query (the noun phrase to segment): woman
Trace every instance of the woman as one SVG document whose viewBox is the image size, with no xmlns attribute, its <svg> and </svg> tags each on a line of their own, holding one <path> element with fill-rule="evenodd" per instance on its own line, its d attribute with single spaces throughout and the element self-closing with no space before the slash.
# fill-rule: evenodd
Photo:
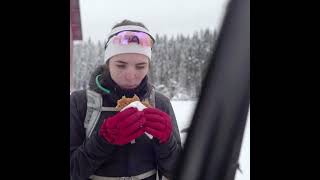
<svg viewBox="0 0 320 180">
<path fill-rule="evenodd" d="M 91 78 L 88 90 L 82 90 L 73 92 L 70 97 L 70 175 L 73 180 L 85 180 L 89 179 L 98 180 L 129 179 L 136 179 L 155 180 L 158 174 L 163 179 L 167 178 L 171 180 L 181 148 L 181 143 L 179 131 L 173 110 L 169 99 L 160 93 L 155 91 L 153 87 L 149 82 L 147 76 L 150 66 L 152 47 L 154 43 L 154 39 L 148 30 L 142 23 L 125 20 L 112 28 L 105 46 L 105 64 L 96 69 Z M 148 100 L 153 107 L 148 107 L 142 110 L 132 107 L 126 109 L 122 111 L 106 111 L 101 113 L 89 138 L 86 133 L 85 121 L 87 112 L 87 93 L 89 90 L 100 94 L 102 98 L 102 105 L 105 107 L 116 107 L 117 101 L 123 97 L 121 96 L 132 97 L 136 95 L 142 100 Z"/>
</svg>

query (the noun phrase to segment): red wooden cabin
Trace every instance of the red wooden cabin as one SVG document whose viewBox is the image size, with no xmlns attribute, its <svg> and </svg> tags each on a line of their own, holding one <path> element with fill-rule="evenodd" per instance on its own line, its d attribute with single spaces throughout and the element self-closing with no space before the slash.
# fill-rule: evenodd
<svg viewBox="0 0 320 180">
<path fill-rule="evenodd" d="M 73 47 L 73 41 L 76 40 L 82 40 L 82 33 L 81 24 L 80 9 L 79 0 L 70 0 L 70 90 L 73 90 L 73 79 L 72 75 L 73 69 Z"/>
</svg>

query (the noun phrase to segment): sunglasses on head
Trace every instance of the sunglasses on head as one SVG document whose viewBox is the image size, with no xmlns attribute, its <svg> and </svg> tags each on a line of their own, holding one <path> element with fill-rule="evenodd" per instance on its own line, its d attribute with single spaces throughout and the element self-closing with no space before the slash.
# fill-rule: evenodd
<svg viewBox="0 0 320 180">
<path fill-rule="evenodd" d="M 148 34 L 143 32 L 129 31 L 123 31 L 114 35 L 109 38 L 105 45 L 105 50 L 109 44 L 112 43 L 115 45 L 124 45 L 122 46 L 128 45 L 132 43 L 135 43 L 144 47 L 148 47 L 152 48 L 153 44 L 154 43 L 152 38 Z"/>
</svg>

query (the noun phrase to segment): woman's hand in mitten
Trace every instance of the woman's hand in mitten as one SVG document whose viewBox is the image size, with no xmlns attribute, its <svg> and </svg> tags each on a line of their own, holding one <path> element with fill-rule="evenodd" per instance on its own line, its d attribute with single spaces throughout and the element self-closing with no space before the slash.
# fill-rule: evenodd
<svg viewBox="0 0 320 180">
<path fill-rule="evenodd" d="M 109 142 L 109 143 L 119 145 L 123 145 L 127 144 L 131 141 L 142 135 L 144 133 L 143 124 L 144 126 L 145 119 L 143 116 L 143 112 L 138 111 L 136 108 L 129 108 L 121 112 L 119 112 L 115 115 L 106 119 L 105 120 L 101 127 L 99 131 L 100 136 L 101 136 Z"/>
<path fill-rule="evenodd" d="M 172 128 L 171 117 L 166 113 L 158 109 L 154 108 L 147 108 L 143 110 L 145 119 L 144 127 L 146 132 L 152 135 L 160 140 L 160 143 L 166 143 L 169 139 L 172 132 Z"/>
</svg>

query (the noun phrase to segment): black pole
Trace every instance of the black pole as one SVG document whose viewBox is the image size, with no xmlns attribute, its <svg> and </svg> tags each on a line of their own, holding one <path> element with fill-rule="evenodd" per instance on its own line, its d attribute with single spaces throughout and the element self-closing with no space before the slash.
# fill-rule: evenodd
<svg viewBox="0 0 320 180">
<path fill-rule="evenodd" d="M 234 179 L 246 122 L 249 104 L 250 94 L 250 0 L 230 0 L 221 30 L 206 78 L 205 78 L 198 104 L 191 124 L 183 151 L 177 169 L 176 176 L 178 180 L 206 180 L 229 180 Z"/>
</svg>

